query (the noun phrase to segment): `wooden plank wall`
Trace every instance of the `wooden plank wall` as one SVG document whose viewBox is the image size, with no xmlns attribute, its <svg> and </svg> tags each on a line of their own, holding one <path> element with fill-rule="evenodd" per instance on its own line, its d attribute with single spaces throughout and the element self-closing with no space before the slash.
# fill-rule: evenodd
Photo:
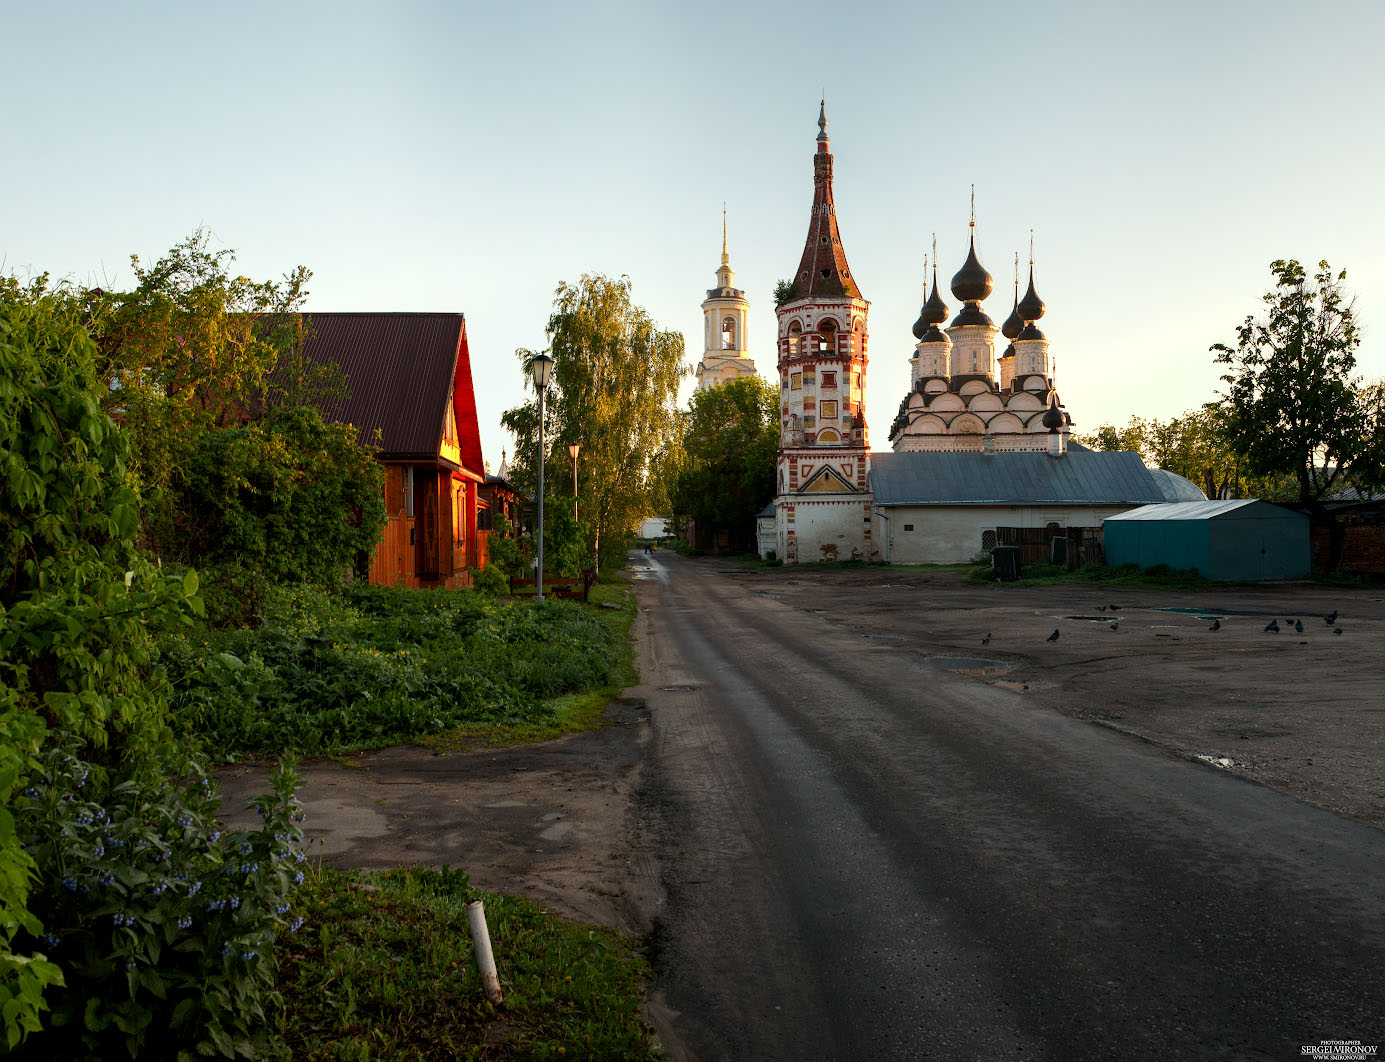
<svg viewBox="0 0 1385 1062">
<path fill-rule="evenodd" d="M 381 541 L 371 560 L 369 582 L 391 585 L 417 586 L 414 565 L 415 546 L 409 542 L 414 526 L 413 519 L 401 514 L 389 514 Z"/>
</svg>

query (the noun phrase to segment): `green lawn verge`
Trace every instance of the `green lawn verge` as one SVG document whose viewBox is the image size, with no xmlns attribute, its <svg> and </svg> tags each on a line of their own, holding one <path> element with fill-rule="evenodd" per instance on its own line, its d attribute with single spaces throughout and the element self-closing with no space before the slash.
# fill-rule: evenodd
<svg viewBox="0 0 1385 1062">
<path fill-rule="evenodd" d="M 660 1057 L 639 1010 L 647 964 L 632 941 L 610 930 L 559 922 L 525 899 L 472 892 L 465 874 L 449 870 L 401 869 L 378 874 L 346 873 L 320 868 L 309 874 L 300 897 L 307 924 L 280 948 L 279 986 L 286 1004 L 281 1038 L 293 1058 L 339 1060 L 546 1059 L 652 1059 Z M 500 1009 L 485 1000 L 474 961 L 464 905 L 468 898 L 482 898 L 505 999 Z"/>
<path fill-rule="evenodd" d="M 172 684 L 171 708 L 176 725 L 218 759 L 287 753 L 327 755 L 447 734 L 493 741 L 536 740 L 596 725 L 608 697 L 634 680 L 628 630 L 636 609 L 626 584 L 603 582 L 593 588 L 590 603 L 549 598 L 539 602 L 460 591 L 355 586 L 336 593 L 306 586 L 277 587 L 268 595 L 262 619 L 253 627 L 185 632 L 165 638 L 160 654 Z"/>
</svg>

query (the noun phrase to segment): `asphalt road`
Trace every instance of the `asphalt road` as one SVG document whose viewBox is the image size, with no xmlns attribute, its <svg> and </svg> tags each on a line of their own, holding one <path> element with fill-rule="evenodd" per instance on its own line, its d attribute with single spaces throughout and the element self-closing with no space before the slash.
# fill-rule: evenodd
<svg viewBox="0 0 1385 1062">
<path fill-rule="evenodd" d="M 1385 834 L 1091 723 L 1033 705 L 1018 693 L 934 666 L 925 648 L 870 639 L 721 577 L 710 567 L 660 552 L 638 573 L 640 671 L 654 729 L 641 799 L 660 850 L 667 901 L 655 929 L 655 997 L 673 1055 L 699 1059 L 1289 1059 L 1328 1039 L 1385 1047 Z"/>
</svg>

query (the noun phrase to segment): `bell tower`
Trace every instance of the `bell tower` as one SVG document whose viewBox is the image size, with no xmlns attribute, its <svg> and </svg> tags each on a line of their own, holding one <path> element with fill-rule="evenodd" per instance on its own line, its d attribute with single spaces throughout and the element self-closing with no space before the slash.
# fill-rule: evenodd
<svg viewBox="0 0 1385 1062">
<path fill-rule="evenodd" d="M 814 166 L 814 193 L 807 236 L 798 269 L 787 286 L 777 293 L 778 368 L 781 398 L 781 440 L 777 463 L 776 528 L 778 555 L 787 563 L 874 558 L 877 552 L 871 533 L 871 496 L 867 480 L 868 436 L 864 413 L 869 304 L 862 296 L 848 265 L 834 212 L 833 171 L 824 101 L 820 107 Z"/>
<path fill-rule="evenodd" d="M 726 233 L 726 218 L 723 211 L 723 246 L 720 265 L 717 271 L 717 286 L 709 291 L 701 306 L 704 316 L 704 356 L 695 371 L 698 390 L 706 390 L 742 376 L 756 374 L 755 364 L 748 355 L 747 322 L 750 304 L 743 291 L 733 287 L 734 273 L 729 264 Z"/>
</svg>

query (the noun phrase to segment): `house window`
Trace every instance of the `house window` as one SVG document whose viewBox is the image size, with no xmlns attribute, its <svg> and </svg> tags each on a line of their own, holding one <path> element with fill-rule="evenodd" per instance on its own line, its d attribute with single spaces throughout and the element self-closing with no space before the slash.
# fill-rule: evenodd
<svg viewBox="0 0 1385 1062">
<path fill-rule="evenodd" d="M 821 414 L 825 420 L 830 419 L 835 419 L 838 415 L 838 402 L 835 400 L 824 400 L 821 405 Z"/>
<path fill-rule="evenodd" d="M 825 372 L 822 375 L 821 386 L 824 388 L 836 388 L 836 372 Z"/>
<path fill-rule="evenodd" d="M 415 509 L 414 470 L 412 466 L 405 466 L 403 470 L 403 487 L 405 507 L 405 513 L 407 517 L 414 517 Z"/>
<path fill-rule="evenodd" d="M 997 534 L 995 530 L 991 529 L 987 529 L 982 531 L 981 542 L 981 549 L 985 552 L 989 552 L 995 549 L 997 544 Z"/>
<path fill-rule="evenodd" d="M 801 388 L 801 382 L 802 380 L 801 373 L 793 373 L 791 376 L 791 389 L 797 390 Z"/>
<path fill-rule="evenodd" d="M 723 349 L 736 349 L 736 322 L 734 317 L 728 315 L 722 319 L 721 325 L 722 341 Z"/>
<path fill-rule="evenodd" d="M 904 531 L 914 531 L 914 525 L 905 523 L 903 527 Z"/>
</svg>

